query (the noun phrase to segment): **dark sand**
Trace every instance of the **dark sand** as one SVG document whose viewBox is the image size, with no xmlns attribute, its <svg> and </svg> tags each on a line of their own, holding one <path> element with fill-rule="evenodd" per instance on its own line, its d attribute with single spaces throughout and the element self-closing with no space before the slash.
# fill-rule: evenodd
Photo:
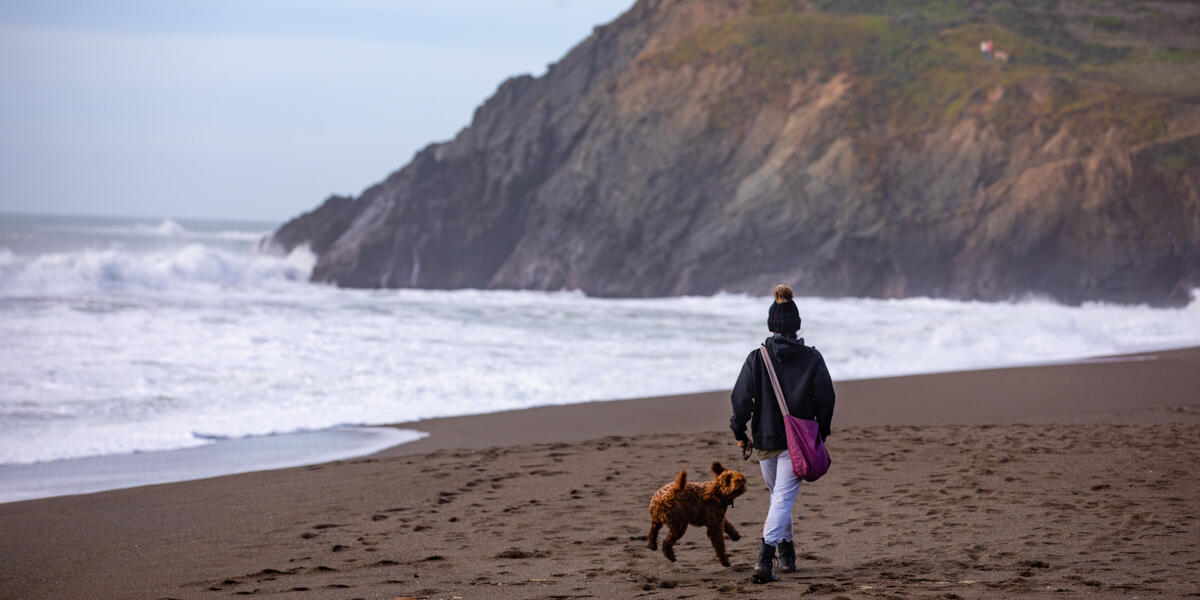
<svg viewBox="0 0 1200 600">
<path fill-rule="evenodd" d="M 569 406 L 420 422 L 432 437 L 355 461 L 0 505 L 0 598 L 217 598 L 246 594 L 301 598 L 794 598 L 802 594 L 825 598 L 1200 597 L 1200 348 L 1072 364 L 841 382 L 830 449 L 835 464 L 824 480 L 802 487 L 796 510 L 800 570 L 767 587 L 748 584 L 767 497 L 756 463 L 743 463 L 727 430 L 728 396 L 718 393 Z M 727 515 L 745 537 L 728 544 L 734 566 L 721 568 L 701 530 L 691 529 L 677 548 L 677 564 L 645 548 L 648 498 L 682 468 L 699 481 L 714 458 L 746 472 L 752 485 Z"/>
</svg>

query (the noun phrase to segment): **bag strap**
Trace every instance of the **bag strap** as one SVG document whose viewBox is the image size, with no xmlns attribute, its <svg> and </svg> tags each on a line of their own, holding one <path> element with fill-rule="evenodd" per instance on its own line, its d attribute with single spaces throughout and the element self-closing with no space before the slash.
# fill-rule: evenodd
<svg viewBox="0 0 1200 600">
<path fill-rule="evenodd" d="M 760 352 L 764 363 L 768 372 L 775 395 L 780 407 L 781 414 L 790 416 L 790 412 L 787 407 L 785 399 L 778 380 L 777 375 L 770 357 L 768 349 L 764 345 L 760 347 Z"/>
</svg>

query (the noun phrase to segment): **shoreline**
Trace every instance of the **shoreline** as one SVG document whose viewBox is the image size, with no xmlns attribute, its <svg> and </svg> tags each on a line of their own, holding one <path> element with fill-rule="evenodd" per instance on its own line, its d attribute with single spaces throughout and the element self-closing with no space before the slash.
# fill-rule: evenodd
<svg viewBox="0 0 1200 600">
<path fill-rule="evenodd" d="M 0 464 L 0 504 L 21 501 L 100 492 L 270 470 L 290 468 L 356 458 L 401 445 L 424 436 L 421 432 L 384 426 L 376 427 L 354 427 L 340 426 L 322 430 L 219 440 L 200 446 L 173 450 L 87 457 L 23 464 Z"/>
<path fill-rule="evenodd" d="M 1095 357 L 1057 363 L 838 381 L 834 382 L 837 399 L 832 436 L 839 427 L 900 425 L 911 426 L 1013 424 L 1075 424 L 1096 423 L 1148 425 L 1170 423 L 1200 424 L 1200 347 Z M 376 456 L 400 456 L 456 448 L 478 449 L 522 444 L 575 442 L 609 436 L 726 431 L 730 414 L 728 390 L 536 407 L 506 411 L 396 423 L 388 426 L 427 432 L 426 438 L 383 450 Z M 1141 390 L 1155 389 L 1155 399 L 1147 405 Z"/>
<path fill-rule="evenodd" d="M 315 431 L 225 440 L 197 448 L 92 457 L 16 465 L 0 465 L 0 504 L 306 466 L 373 456 L 401 456 L 454 448 L 480 448 L 536 443 L 575 442 L 613 435 L 637 435 L 662 432 L 661 426 L 669 423 L 671 433 L 697 433 L 719 430 L 728 419 L 728 390 L 543 406 L 379 425 L 341 426 Z M 1068 400 L 1072 394 L 1045 394 L 1045 390 L 1064 390 L 1099 365 L 1172 362 L 1200 357 L 1200 346 L 1020 365 L 835 381 L 839 401 L 834 428 L 841 426 L 981 424 L 994 423 L 1069 424 L 1092 423 L 1158 424 L 1172 422 L 1200 423 L 1200 410 L 1176 410 L 1189 405 L 1188 385 L 1169 386 L 1156 405 L 1130 407 L 1128 401 L 1138 397 L 1130 385 L 1103 388 L 1083 402 Z M 985 379 L 984 390 L 1025 389 L 1025 396 L 999 413 L 954 401 L 931 408 L 919 406 L 919 398 L 976 395 L 979 379 Z M 887 406 L 882 397 L 899 388 L 910 401 L 880 411 L 875 405 Z M 404 440 L 381 447 L 377 430 L 397 431 Z M 1134 368 L 1134 377 L 1154 380 L 1162 367 Z M 862 413 L 855 406 L 865 404 L 874 407 Z M 1003 401 L 991 393 L 990 402 Z"/>
<path fill-rule="evenodd" d="M 412 426 L 431 436 L 360 458 L 299 467 L 0 504 L 1 598 L 103 597 L 212 598 L 233 594 L 278 595 L 287 598 L 547 598 L 625 597 L 717 599 L 731 597 L 966 597 L 999 598 L 1034 596 L 1051 591 L 1064 598 L 1182 595 L 1200 587 L 1200 524 L 1191 499 L 1200 494 L 1200 395 L 1200 347 L 1154 353 L 1155 360 L 1102 361 L 837 382 L 838 404 L 829 445 L 835 467 L 820 482 L 805 485 L 797 516 L 809 534 L 799 552 L 802 568 L 771 587 L 747 584 L 767 499 L 755 463 L 743 462 L 727 428 L 728 392 L 567 405 L 422 421 Z M 733 567 L 718 566 L 702 530 L 690 530 L 678 547 L 679 562 L 671 563 L 645 547 L 646 503 L 655 490 L 685 467 L 693 481 L 703 481 L 713 459 L 745 472 L 751 484 L 729 515 L 744 537 L 728 543 Z"/>
</svg>

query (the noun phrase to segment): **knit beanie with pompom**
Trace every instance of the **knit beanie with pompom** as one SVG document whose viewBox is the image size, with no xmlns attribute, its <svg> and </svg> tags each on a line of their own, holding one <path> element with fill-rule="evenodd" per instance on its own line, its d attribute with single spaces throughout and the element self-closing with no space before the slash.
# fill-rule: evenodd
<svg viewBox="0 0 1200 600">
<path fill-rule="evenodd" d="M 775 299 L 769 309 L 767 324 L 769 331 L 790 336 L 795 334 L 801 328 L 801 319 L 796 305 L 793 300 L 794 294 L 792 288 L 785 284 L 779 284 L 774 291 Z"/>
</svg>

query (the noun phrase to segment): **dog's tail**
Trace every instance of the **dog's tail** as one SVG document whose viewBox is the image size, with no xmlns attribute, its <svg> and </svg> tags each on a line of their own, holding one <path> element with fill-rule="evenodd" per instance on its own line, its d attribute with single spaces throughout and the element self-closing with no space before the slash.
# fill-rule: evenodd
<svg viewBox="0 0 1200 600">
<path fill-rule="evenodd" d="M 683 489 L 686 485 L 687 474 L 685 469 L 680 472 L 675 480 L 674 485 L 677 489 Z"/>
</svg>

